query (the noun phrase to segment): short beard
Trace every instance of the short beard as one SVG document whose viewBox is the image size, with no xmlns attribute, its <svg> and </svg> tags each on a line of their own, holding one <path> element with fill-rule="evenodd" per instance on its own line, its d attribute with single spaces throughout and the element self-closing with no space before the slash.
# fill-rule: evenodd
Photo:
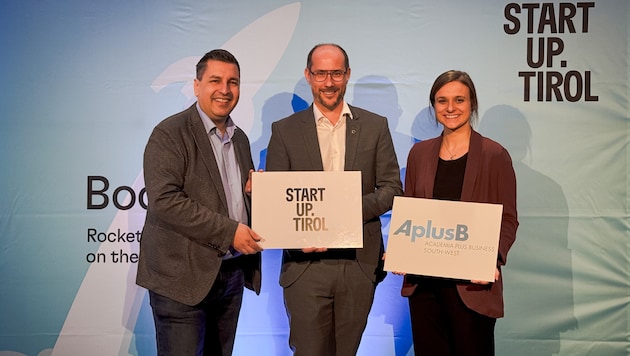
<svg viewBox="0 0 630 356">
<path fill-rule="evenodd" d="M 334 111 L 342 102 L 344 97 L 345 91 L 346 90 L 340 89 L 337 93 L 337 99 L 331 104 L 333 105 L 328 105 L 324 99 L 323 94 L 321 94 L 318 90 L 317 95 L 318 99 L 319 97 L 319 103 L 325 108 L 330 111 Z"/>
</svg>

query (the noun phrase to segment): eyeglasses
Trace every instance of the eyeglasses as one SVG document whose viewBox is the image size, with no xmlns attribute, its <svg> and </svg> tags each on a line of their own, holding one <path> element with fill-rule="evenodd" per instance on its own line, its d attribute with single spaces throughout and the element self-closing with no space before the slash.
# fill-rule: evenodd
<svg viewBox="0 0 630 356">
<path fill-rule="evenodd" d="M 331 79 L 336 82 L 340 82 L 344 79 L 346 72 L 347 71 L 337 70 L 328 70 L 330 71 L 322 70 L 316 71 L 314 72 L 309 70 L 309 71 L 311 75 L 316 82 L 321 82 L 325 81 L 328 75 L 330 75 Z"/>
</svg>

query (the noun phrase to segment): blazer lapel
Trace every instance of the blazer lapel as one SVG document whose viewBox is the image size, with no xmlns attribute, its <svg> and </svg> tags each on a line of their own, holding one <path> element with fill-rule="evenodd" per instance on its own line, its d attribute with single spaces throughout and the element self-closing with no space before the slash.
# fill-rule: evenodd
<svg viewBox="0 0 630 356">
<path fill-rule="evenodd" d="M 249 169 L 253 167 L 253 163 L 251 159 L 251 152 L 248 146 L 248 141 L 244 132 L 237 126 L 232 140 L 234 146 L 236 158 L 240 169 L 241 175 L 241 187 L 243 187 L 243 194 L 244 192 L 244 188 L 249 177 Z M 249 199 L 246 199 L 244 194 L 244 198 L 243 200 L 246 206 L 248 214 L 250 213 Z"/>
<path fill-rule="evenodd" d="M 469 149 L 462 190 L 461 199 L 463 201 L 471 201 L 473 198 L 473 191 L 480 167 L 480 161 L 482 146 L 482 140 L 480 135 L 473 130 L 470 138 Z"/>
<path fill-rule="evenodd" d="M 195 105 L 193 105 L 189 119 L 192 136 L 199 151 L 204 164 L 207 168 L 208 172 L 222 203 L 227 211 L 228 207 L 220 173 L 213 150 L 203 124 L 200 118 Z"/>
<path fill-rule="evenodd" d="M 437 172 L 437 168 L 439 161 L 439 152 L 443 137 L 443 132 L 436 141 L 434 141 L 429 151 L 429 156 L 426 157 L 428 165 L 427 169 L 423 171 L 424 177 L 423 181 L 427 183 L 423 186 L 425 187 L 424 196 L 428 198 L 433 198 L 433 193 L 435 181 L 435 177 Z"/>
<path fill-rule="evenodd" d="M 323 164 L 319 144 L 316 124 L 313 113 L 313 106 L 311 105 L 310 109 L 302 111 L 299 118 L 301 121 L 302 135 L 308 156 L 312 164 L 313 170 L 323 170 Z"/>
<path fill-rule="evenodd" d="M 352 118 L 346 116 L 346 140 L 345 157 L 344 170 L 348 171 L 353 170 L 355 160 L 359 142 L 359 137 L 361 125 L 360 126 L 359 115 L 351 106 Z"/>
<path fill-rule="evenodd" d="M 238 127 L 236 127 L 234 135 L 232 138 L 232 142 L 234 146 L 235 154 L 236 159 L 240 169 L 241 177 L 241 185 L 244 187 L 249 176 L 249 167 L 251 166 L 250 159 L 251 156 L 248 157 L 247 153 L 247 142 L 244 138 L 244 132 Z"/>
</svg>

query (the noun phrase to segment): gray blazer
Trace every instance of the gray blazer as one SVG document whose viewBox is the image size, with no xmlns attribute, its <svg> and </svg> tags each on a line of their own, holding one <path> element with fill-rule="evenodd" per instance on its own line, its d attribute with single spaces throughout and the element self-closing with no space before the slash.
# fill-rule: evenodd
<svg viewBox="0 0 630 356">
<path fill-rule="evenodd" d="M 391 209 L 394 196 L 403 194 L 399 168 L 386 118 L 362 109 L 350 106 L 353 118 L 347 121 L 346 136 L 345 171 L 362 171 L 362 184 L 363 248 L 356 250 L 356 258 L 365 275 L 375 283 L 380 282 L 385 276 L 382 258 L 384 249 L 379 216 Z M 294 114 L 272 124 L 272 132 L 267 152 L 266 167 L 267 171 L 322 171 L 323 167 L 312 106 L 308 109 Z M 298 250 L 285 250 L 283 254 L 283 262 L 280 279 L 280 284 L 285 287 L 293 283 L 309 265 L 312 254 L 305 254 Z"/>
<path fill-rule="evenodd" d="M 213 151 L 195 104 L 187 109 L 164 120 L 155 127 L 146 146 L 144 154 L 144 177 L 148 199 L 148 207 L 140 245 L 140 254 L 136 279 L 137 284 L 159 294 L 188 305 L 198 304 L 207 295 L 215 280 L 224 256 L 233 240 L 238 222 L 229 218 L 226 199 L 220 175 Z M 248 137 L 238 127 L 233 138 L 237 160 L 241 170 L 241 183 L 244 187 L 253 166 Z M 260 254 L 241 256 L 245 276 L 246 287 L 259 293 L 261 280 L 260 267 Z M 250 210 L 250 198 L 244 193 L 244 199 L 249 216 Z"/>
</svg>

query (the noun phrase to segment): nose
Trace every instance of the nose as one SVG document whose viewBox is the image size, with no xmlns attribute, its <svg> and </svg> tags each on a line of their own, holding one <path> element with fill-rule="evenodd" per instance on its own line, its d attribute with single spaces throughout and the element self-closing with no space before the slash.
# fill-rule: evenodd
<svg viewBox="0 0 630 356">
<path fill-rule="evenodd" d="M 329 87 L 334 85 L 332 77 L 332 72 L 327 72 L 324 81 L 325 86 Z"/>
<path fill-rule="evenodd" d="M 224 83 L 223 81 L 219 89 L 221 93 L 225 93 L 226 94 L 230 92 L 230 86 L 228 82 L 226 80 Z"/>
</svg>

